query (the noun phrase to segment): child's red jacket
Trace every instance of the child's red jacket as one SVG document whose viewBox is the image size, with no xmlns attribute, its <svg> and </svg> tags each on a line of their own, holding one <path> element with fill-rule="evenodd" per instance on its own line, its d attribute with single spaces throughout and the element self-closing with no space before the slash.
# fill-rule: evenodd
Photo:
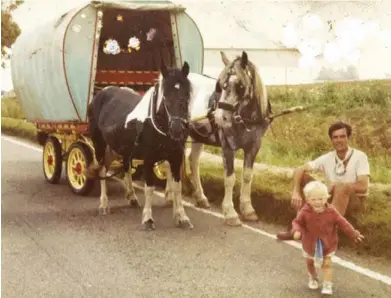
<svg viewBox="0 0 391 298">
<path fill-rule="evenodd" d="M 338 242 L 337 225 L 349 238 L 354 239 L 359 235 L 359 231 L 355 230 L 351 224 L 335 209 L 333 205 L 326 203 L 326 209 L 321 213 L 316 213 L 309 204 L 305 203 L 292 223 L 292 232 L 298 231 L 302 234 L 301 238 L 303 249 L 310 255 L 314 255 L 316 241 L 319 236 L 323 243 L 323 255 L 326 255 L 332 252 L 336 251 Z"/>
</svg>

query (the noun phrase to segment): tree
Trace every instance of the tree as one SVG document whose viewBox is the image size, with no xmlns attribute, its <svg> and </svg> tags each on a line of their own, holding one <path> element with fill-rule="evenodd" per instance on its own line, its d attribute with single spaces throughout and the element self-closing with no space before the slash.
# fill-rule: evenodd
<svg viewBox="0 0 391 298">
<path fill-rule="evenodd" d="M 336 70 L 331 68 L 322 67 L 320 71 L 316 80 L 330 80 L 334 81 L 343 80 L 358 80 L 359 78 L 359 74 L 357 69 L 355 65 L 350 65 L 345 69 L 341 68 Z"/>
<path fill-rule="evenodd" d="M 15 41 L 18 36 L 20 35 L 21 31 L 17 23 L 14 21 L 11 13 L 20 5 L 25 1 L 12 0 L 10 1 L 2 1 L 1 14 L 1 54 L 2 60 L 1 67 L 5 68 L 4 60 L 9 58 L 9 55 L 6 49 L 10 48 Z"/>
</svg>

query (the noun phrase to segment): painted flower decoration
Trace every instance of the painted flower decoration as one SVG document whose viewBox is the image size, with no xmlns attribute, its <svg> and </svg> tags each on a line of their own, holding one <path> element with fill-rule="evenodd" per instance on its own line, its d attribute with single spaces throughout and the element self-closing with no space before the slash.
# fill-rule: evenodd
<svg viewBox="0 0 391 298">
<path fill-rule="evenodd" d="M 150 28 L 150 30 L 148 31 L 146 35 L 147 37 L 147 41 L 152 41 L 154 38 L 156 34 L 157 30 L 154 28 Z"/>
<path fill-rule="evenodd" d="M 131 52 L 132 49 L 136 49 L 138 51 L 140 48 L 140 43 L 139 39 L 135 37 L 131 37 L 129 40 L 128 45 L 128 52 Z"/>
<path fill-rule="evenodd" d="M 110 54 L 114 55 L 119 54 L 121 50 L 118 42 L 114 39 L 109 39 L 105 41 L 103 51 L 106 54 Z"/>
</svg>

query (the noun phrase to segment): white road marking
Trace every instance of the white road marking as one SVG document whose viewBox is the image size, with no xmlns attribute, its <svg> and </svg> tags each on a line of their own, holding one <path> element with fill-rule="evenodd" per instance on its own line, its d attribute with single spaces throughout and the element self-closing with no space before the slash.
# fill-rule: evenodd
<svg viewBox="0 0 391 298">
<path fill-rule="evenodd" d="M 20 141 L 11 137 L 7 137 L 2 135 L 1 138 L 8 141 L 21 146 L 37 151 L 42 153 L 43 149 L 37 146 L 26 143 L 27 142 Z"/>
<path fill-rule="evenodd" d="M 352 262 L 345 260 L 335 256 L 332 261 L 346 268 L 371 278 L 382 282 L 386 284 L 391 285 L 391 277 L 388 276 L 357 265 Z M 1 138 L 14 144 L 28 148 L 38 152 L 43 152 L 42 148 L 32 145 L 26 143 L 13 138 L 4 136 L 2 134 Z M 197 207 L 193 204 L 184 200 L 183 203 L 186 207 L 193 209 L 202 213 L 206 214 L 222 219 L 224 218 L 222 214 L 210 210 L 202 209 Z M 247 229 L 260 235 L 270 237 L 268 238 L 276 239 L 276 235 L 272 234 L 260 229 L 250 226 L 246 224 L 243 224 L 242 227 Z M 281 243 L 285 243 L 301 250 L 301 244 L 297 242 L 293 241 L 284 241 Z M 140 186 L 133 182 L 134 187 L 144 191 L 144 187 Z M 155 190 L 155 195 L 164 198 L 164 194 Z"/>
</svg>

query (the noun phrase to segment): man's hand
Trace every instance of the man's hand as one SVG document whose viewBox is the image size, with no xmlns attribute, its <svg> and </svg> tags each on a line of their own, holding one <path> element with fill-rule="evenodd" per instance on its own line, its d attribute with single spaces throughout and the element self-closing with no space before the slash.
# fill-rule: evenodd
<svg viewBox="0 0 391 298">
<path fill-rule="evenodd" d="M 293 180 L 294 187 L 293 185 L 293 191 L 291 200 L 291 204 L 296 210 L 300 209 L 303 203 L 303 199 L 300 190 L 302 187 L 302 180 L 306 172 L 308 172 L 311 168 L 308 163 L 298 168 L 294 171 Z"/>
<path fill-rule="evenodd" d="M 301 236 L 301 233 L 299 231 L 295 231 L 293 234 L 293 239 L 295 240 L 299 240 Z"/>
<path fill-rule="evenodd" d="M 291 202 L 291 204 L 294 208 L 299 209 L 301 207 L 303 200 L 303 198 L 302 198 L 300 193 L 297 191 L 293 191 Z"/>
</svg>

